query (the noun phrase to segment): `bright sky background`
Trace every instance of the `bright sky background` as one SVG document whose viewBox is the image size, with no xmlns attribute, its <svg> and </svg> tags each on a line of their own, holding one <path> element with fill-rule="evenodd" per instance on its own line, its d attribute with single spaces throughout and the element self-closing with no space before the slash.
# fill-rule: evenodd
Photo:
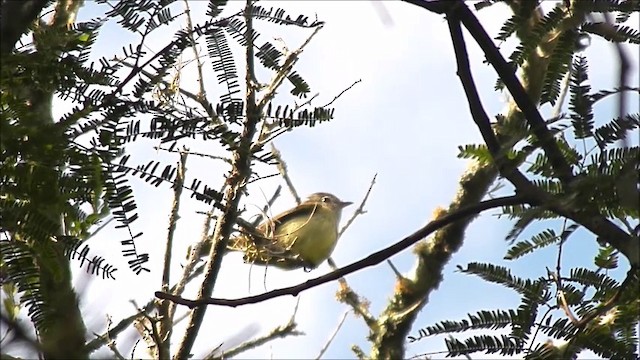
<svg viewBox="0 0 640 360">
<path fill-rule="evenodd" d="M 377 5 L 369 1 L 263 2 L 262 6 L 283 7 L 293 18 L 302 13 L 326 22 L 325 26 L 305 50 L 296 69 L 320 95 L 313 105 L 323 105 L 359 78 L 363 81 L 335 102 L 335 120 L 310 128 L 297 128 L 274 141 L 288 165 L 290 175 L 301 197 L 317 191 L 331 192 L 342 199 L 360 203 L 374 174 L 379 175 L 366 208 L 367 214 L 358 218 L 341 240 L 332 256 L 338 265 L 346 265 L 394 243 L 427 223 L 437 206 L 447 206 L 455 194 L 459 177 L 470 162 L 456 158 L 458 145 L 481 142 L 480 135 L 470 116 L 466 100 L 458 78 L 450 38 L 444 18 L 403 2 L 383 2 L 393 24 L 384 24 Z M 109 227 L 90 241 L 92 253 L 101 255 L 119 268 L 116 281 L 91 278 L 78 269 L 78 286 L 88 286 L 80 297 L 91 334 L 105 331 L 107 314 L 116 322 L 134 312 L 130 299 L 143 306 L 160 287 L 163 253 L 172 194 L 168 185 L 156 188 L 132 178 L 140 218 L 132 228 L 145 233 L 137 242 L 139 252 L 149 252 L 151 273 L 136 276 L 127 267 L 119 241 L 126 235 Z M 516 308 L 519 298 L 516 294 L 454 271 L 456 266 L 475 261 L 510 265 L 517 275 L 533 278 L 546 275 L 545 266 L 555 267 L 556 251 L 555 246 L 511 264 L 502 260 L 508 245 L 503 240 L 511 223 L 486 214 L 469 226 L 464 245 L 445 269 L 444 280 L 416 321 L 411 335 L 417 336 L 418 329 L 446 319 L 456 320 L 480 310 Z M 242 354 L 240 358 L 315 358 L 348 307 L 335 301 L 336 282 L 302 292 L 296 319 L 305 336 L 285 338 Z M 287 324 L 297 300 L 290 296 L 237 308 L 210 307 L 193 352 L 196 356 L 204 354 L 238 332 L 265 334 L 275 326 Z M 233 299 L 294 284 L 329 272 L 326 264 L 311 272 L 268 270 L 243 264 L 241 254 L 226 255 L 213 296 Z M 395 277 L 387 264 L 381 264 L 346 277 L 355 291 L 370 300 L 372 314 L 377 315 L 392 294 Z M 211 208 L 190 198 L 185 191 L 175 241 L 172 281 L 178 280 L 187 246 L 199 240 L 204 217 L 196 212 Z M 504 109 L 506 96 L 493 90 L 496 76 L 470 37 L 466 37 L 473 73 L 487 113 L 492 117 Z M 354 343 L 369 353 L 368 330 L 362 320 L 350 315 L 323 358 L 354 358 L 350 348 Z M 585 52 L 590 62 L 592 88 L 612 89 L 617 85 L 611 62 L 614 48 L 596 38 Z M 565 251 L 564 266 L 590 266 L 596 248 L 594 237 L 582 230 L 571 238 Z M 139 41 L 110 21 L 98 38 L 95 57 L 119 55 L 121 47 Z M 213 160 L 202 160 L 193 156 L 188 159 L 187 184 L 195 176 L 216 189 L 228 168 Z M 257 21 L 254 26 L 262 34 L 257 44 L 280 37 L 291 50 L 298 46 L 309 31 Z M 282 181 L 277 177 L 253 183 L 243 203 L 247 210 L 245 218 L 255 214 Z M 158 141 L 143 140 L 131 148 L 134 153 L 129 165 L 145 163 L 153 159 L 175 164 L 177 157 L 153 150 Z M 505 6 L 497 5 L 477 13 L 483 25 L 493 38 L 509 13 Z M 147 43 L 151 53 L 161 49 L 185 23 L 179 19 L 175 25 L 155 32 Z M 406 345 L 406 356 L 446 350 L 442 337 Z M 415 258 L 409 249 L 390 259 L 401 272 L 411 271 Z M 102 16 L 108 7 L 87 1 L 79 13 L 80 20 Z M 206 86 L 210 101 L 216 104 L 220 89 L 207 62 Z M 182 73 L 181 86 L 193 92 L 197 90 L 193 65 Z M 272 209 L 273 215 L 296 204 L 286 189 Z M 607 119 L 614 115 L 615 102 L 612 98 L 599 104 L 595 113 Z M 205 20 L 206 1 L 191 1 L 195 24 Z M 117 339 L 119 350 L 130 356 L 132 330 Z M 217 145 L 189 142 L 191 150 L 215 154 Z M 279 91 L 278 104 L 292 103 L 288 90 Z M 244 3 L 237 1 L 229 5 L 222 15 L 235 13 Z M 56 117 L 69 110 L 64 103 L 54 109 Z M 514 44 L 502 44 L 502 54 L 508 57 Z M 197 280 L 183 296 L 193 298 Z M 634 65 L 639 62 L 636 50 L 628 52 Z M 144 356 L 144 343 L 139 343 L 135 356 Z M 524 234 L 523 239 L 542 229 L 539 225 Z M 176 335 L 182 334 L 186 320 L 175 328 Z M 354 205 L 343 213 L 343 221 L 351 216 Z M 629 111 L 638 111 L 638 101 L 631 101 Z M 262 71 L 260 81 L 267 82 L 271 75 Z M 638 71 L 634 66 L 632 78 L 637 86 Z M 110 357 L 110 353 L 102 350 L 97 356 Z M 261 176 L 274 172 L 263 168 Z M 199 49 L 206 55 L 204 41 Z M 176 349 L 180 336 L 174 336 Z M 185 60 L 193 55 L 187 50 Z"/>
</svg>

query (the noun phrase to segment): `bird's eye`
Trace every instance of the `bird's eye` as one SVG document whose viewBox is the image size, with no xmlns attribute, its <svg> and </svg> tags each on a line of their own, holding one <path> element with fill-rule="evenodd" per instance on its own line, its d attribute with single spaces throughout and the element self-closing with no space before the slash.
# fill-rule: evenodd
<svg viewBox="0 0 640 360">
<path fill-rule="evenodd" d="M 324 196 L 322 199 L 322 202 L 326 202 L 324 203 L 330 202 L 330 198 L 328 196 Z"/>
</svg>

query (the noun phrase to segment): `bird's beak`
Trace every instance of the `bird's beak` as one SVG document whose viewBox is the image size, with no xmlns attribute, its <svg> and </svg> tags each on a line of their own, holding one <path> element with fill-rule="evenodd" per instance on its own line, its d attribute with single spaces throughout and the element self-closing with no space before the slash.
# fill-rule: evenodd
<svg viewBox="0 0 640 360">
<path fill-rule="evenodd" d="M 352 204 L 353 204 L 353 202 L 349 202 L 348 201 L 344 202 L 341 202 L 340 204 L 340 208 L 343 208 L 348 206 Z"/>
</svg>

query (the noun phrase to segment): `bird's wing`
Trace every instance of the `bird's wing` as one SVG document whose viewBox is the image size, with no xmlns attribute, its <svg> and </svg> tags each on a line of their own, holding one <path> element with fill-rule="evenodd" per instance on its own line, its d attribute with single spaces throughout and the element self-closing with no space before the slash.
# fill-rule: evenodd
<svg viewBox="0 0 640 360">
<path fill-rule="evenodd" d="M 266 234 L 266 230 L 274 230 L 278 225 L 286 222 L 290 219 L 294 217 L 306 217 L 310 218 L 314 212 L 316 212 L 319 204 L 313 203 L 304 203 L 300 205 L 277 215 L 272 218 L 267 219 L 260 224 L 257 229 L 259 233 Z"/>
<path fill-rule="evenodd" d="M 295 269 L 305 267 L 313 268 L 314 266 L 299 258 L 298 254 L 292 253 L 286 244 L 280 243 L 275 235 L 278 231 L 279 226 L 294 218 L 303 217 L 311 218 L 312 215 L 320 209 L 318 203 L 308 202 L 279 214 L 262 222 L 255 230 L 255 232 L 245 232 L 243 236 L 239 236 L 233 239 L 228 247 L 229 249 L 243 251 L 245 254 L 244 258 L 246 262 L 257 264 L 270 264 L 285 269 Z"/>
</svg>

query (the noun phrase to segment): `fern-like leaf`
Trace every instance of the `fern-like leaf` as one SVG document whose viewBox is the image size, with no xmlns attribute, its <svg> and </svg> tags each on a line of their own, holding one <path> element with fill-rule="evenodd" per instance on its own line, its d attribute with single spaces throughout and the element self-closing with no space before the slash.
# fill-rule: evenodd
<svg viewBox="0 0 640 360">
<path fill-rule="evenodd" d="M 600 22 L 592 23 L 588 22 L 583 24 L 581 28 L 584 31 L 601 37 L 611 42 L 620 43 L 628 42 L 634 44 L 640 44 L 640 31 L 629 27 L 615 24 L 611 24 L 604 22 Z"/>
<path fill-rule="evenodd" d="M 209 17 L 214 18 L 218 16 L 223 10 L 227 3 L 227 0 L 209 0 L 206 15 Z"/>
<path fill-rule="evenodd" d="M 497 353 L 501 355 L 512 355 L 521 351 L 521 345 L 506 335 L 497 336 L 483 335 L 479 335 L 467 339 L 462 342 L 456 339 L 445 339 L 445 344 L 446 344 L 449 356 L 456 356 L 467 355 L 475 352 L 482 351 L 490 354 Z"/>
<path fill-rule="evenodd" d="M 596 129 L 594 135 L 601 148 L 603 148 L 607 145 L 626 138 L 629 132 L 640 127 L 640 113 L 636 113 L 634 114 L 630 114 L 614 119 L 610 122 Z"/>
<path fill-rule="evenodd" d="M 545 247 L 553 244 L 560 240 L 560 238 L 553 229 L 546 229 L 540 233 L 533 236 L 531 240 L 527 240 L 521 241 L 510 247 L 506 254 L 504 258 L 508 260 L 514 260 L 532 252 L 537 249 Z"/>
<path fill-rule="evenodd" d="M 588 69 L 586 57 L 579 55 L 573 63 L 569 89 L 570 95 L 569 110 L 570 108 L 574 134 L 577 140 L 593 136 L 594 118 L 592 108 L 593 100 L 589 97 L 590 85 L 583 84 L 588 80 Z"/>
<path fill-rule="evenodd" d="M 618 253 L 613 247 L 609 246 L 605 246 L 600 248 L 597 254 L 594 259 L 594 263 L 597 267 L 605 269 L 614 269 L 618 267 Z"/>
<path fill-rule="evenodd" d="M 207 48 L 209 55 L 212 59 L 213 69 L 216 72 L 218 83 L 226 85 L 227 91 L 221 98 L 223 103 L 227 103 L 232 102 L 233 96 L 240 91 L 240 86 L 237 79 L 238 77 L 234 59 L 228 44 L 224 30 L 220 29 L 213 29 L 206 37 Z"/>
</svg>

